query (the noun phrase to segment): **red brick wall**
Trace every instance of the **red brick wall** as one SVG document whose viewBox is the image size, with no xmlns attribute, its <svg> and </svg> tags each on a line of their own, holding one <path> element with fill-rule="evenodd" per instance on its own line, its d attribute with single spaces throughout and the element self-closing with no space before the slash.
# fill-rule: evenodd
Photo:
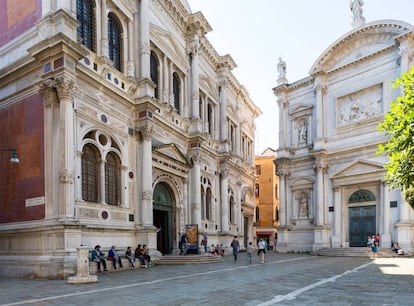
<svg viewBox="0 0 414 306">
<path fill-rule="evenodd" d="M 41 94 L 36 94 L 5 108 L 0 110 L 0 148 L 16 148 L 20 162 L 17 164 L 10 162 L 11 152 L 0 152 L 0 223 L 43 219 L 45 214 L 45 204 L 26 207 L 25 200 L 44 196 L 45 191 L 44 186 L 44 131 L 43 100 Z"/>
<path fill-rule="evenodd" d="M 35 23 L 40 19 L 42 11 L 41 0 L 0 0 L 0 47 L 1 47 L 10 41 L 34 26 Z"/>
</svg>

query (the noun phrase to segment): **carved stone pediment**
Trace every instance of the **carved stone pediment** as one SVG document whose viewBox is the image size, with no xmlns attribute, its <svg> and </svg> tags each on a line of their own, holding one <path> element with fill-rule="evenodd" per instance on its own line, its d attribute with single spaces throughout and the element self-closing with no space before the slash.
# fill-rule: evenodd
<svg viewBox="0 0 414 306">
<path fill-rule="evenodd" d="M 296 107 L 289 111 L 289 115 L 293 116 L 295 115 L 299 115 L 308 114 L 312 112 L 313 105 L 301 104 L 297 106 Z"/>
<path fill-rule="evenodd" d="M 333 43 L 316 61 L 310 70 L 310 74 L 312 75 L 320 71 L 324 71 L 328 72 L 358 61 L 362 59 L 396 45 L 395 38 L 398 36 L 411 30 L 413 27 L 407 23 L 401 21 L 389 20 L 383 20 L 370 23 L 346 34 Z"/>
<path fill-rule="evenodd" d="M 377 163 L 370 161 L 361 160 L 357 160 L 347 165 L 340 170 L 332 176 L 333 179 L 353 176 L 373 174 L 377 174 L 380 178 L 385 170 L 383 165 L 379 163 Z"/>
<path fill-rule="evenodd" d="M 158 155 L 159 157 L 170 161 L 171 162 L 177 163 L 183 165 L 187 167 L 191 167 L 191 164 L 184 154 L 181 152 L 175 144 L 168 144 L 160 146 L 154 147 L 153 148 L 152 150 L 154 155 Z"/>
<path fill-rule="evenodd" d="M 182 68 L 189 66 L 187 65 L 189 64 L 184 61 L 187 57 L 185 53 L 185 48 L 177 44 L 177 40 L 168 32 L 157 25 L 151 24 L 150 33 L 151 38 L 156 44 L 158 48 L 170 58 L 174 59 L 175 63 L 179 63 Z"/>
</svg>

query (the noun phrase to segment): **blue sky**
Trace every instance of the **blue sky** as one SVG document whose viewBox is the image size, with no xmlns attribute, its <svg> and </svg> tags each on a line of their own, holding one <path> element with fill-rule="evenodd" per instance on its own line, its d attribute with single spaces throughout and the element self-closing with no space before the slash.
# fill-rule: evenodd
<svg viewBox="0 0 414 306">
<path fill-rule="evenodd" d="M 350 0 L 187 0 L 193 12 L 201 11 L 214 30 L 206 35 L 220 55 L 231 54 L 238 67 L 232 71 L 240 82 L 245 86 L 254 102 L 260 107 L 264 114 L 257 119 L 256 148 L 255 153 L 259 154 L 269 147 L 277 149 L 278 143 L 278 118 L 276 98 L 271 89 L 276 86 L 278 57 L 282 57 L 287 64 L 287 78 L 290 83 L 308 76 L 309 70 L 318 57 L 336 40 L 352 30 L 350 4 Z M 375 20 L 388 19 L 401 20 L 414 25 L 414 0 L 364 0 L 363 13 L 367 23 Z"/>
</svg>

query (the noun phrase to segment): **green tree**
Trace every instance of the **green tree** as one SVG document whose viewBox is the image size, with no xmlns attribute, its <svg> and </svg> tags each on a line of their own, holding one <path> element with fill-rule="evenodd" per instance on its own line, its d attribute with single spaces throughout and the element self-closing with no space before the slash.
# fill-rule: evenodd
<svg viewBox="0 0 414 306">
<path fill-rule="evenodd" d="M 391 103 L 390 111 L 386 115 L 384 121 L 379 124 L 378 128 L 380 132 L 384 132 L 388 137 L 386 143 L 379 146 L 378 154 L 385 153 L 389 156 L 389 160 L 385 167 L 387 170 L 385 178 L 388 183 L 394 188 L 399 188 L 404 194 L 405 198 L 411 207 L 414 208 L 414 170 L 413 166 L 414 154 L 414 66 L 411 71 L 403 73 L 401 77 L 396 79 L 393 83 L 393 88 L 397 89 L 401 87 L 403 94 Z"/>
</svg>

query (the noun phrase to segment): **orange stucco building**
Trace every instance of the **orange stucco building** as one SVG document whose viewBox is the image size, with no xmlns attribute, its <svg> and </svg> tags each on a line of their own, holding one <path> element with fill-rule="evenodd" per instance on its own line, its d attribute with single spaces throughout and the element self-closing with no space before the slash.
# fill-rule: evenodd
<svg viewBox="0 0 414 306">
<path fill-rule="evenodd" d="M 256 175 L 256 183 L 255 187 L 256 199 L 256 235 L 257 239 L 262 238 L 266 239 L 268 245 L 275 249 L 275 245 L 277 241 L 277 227 L 279 223 L 279 180 L 276 174 L 276 166 L 274 162 L 276 157 L 276 151 L 268 147 L 261 155 L 256 155 L 255 159 Z"/>
</svg>

